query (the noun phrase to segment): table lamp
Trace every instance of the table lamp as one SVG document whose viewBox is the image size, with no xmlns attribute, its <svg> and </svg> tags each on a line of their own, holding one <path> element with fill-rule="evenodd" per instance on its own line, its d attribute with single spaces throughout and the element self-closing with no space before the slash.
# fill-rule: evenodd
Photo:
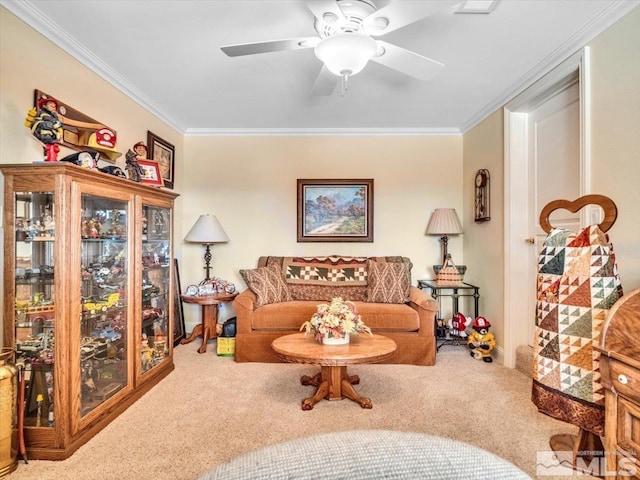
<svg viewBox="0 0 640 480">
<path fill-rule="evenodd" d="M 210 249 L 211 245 L 217 243 L 225 243 L 230 240 L 216 217 L 208 214 L 201 215 L 183 240 L 186 242 L 193 243 L 199 243 L 206 246 L 205 255 L 204 254 L 206 276 L 202 283 L 209 281 L 211 279 L 210 274 L 211 269 L 210 265 L 212 257 Z"/>
<path fill-rule="evenodd" d="M 463 233 L 463 228 L 455 209 L 451 208 L 440 208 L 433 211 L 429 220 L 426 232 L 427 235 L 441 235 L 442 249 L 442 265 L 446 261 L 448 254 L 448 235 L 455 235 Z"/>
</svg>

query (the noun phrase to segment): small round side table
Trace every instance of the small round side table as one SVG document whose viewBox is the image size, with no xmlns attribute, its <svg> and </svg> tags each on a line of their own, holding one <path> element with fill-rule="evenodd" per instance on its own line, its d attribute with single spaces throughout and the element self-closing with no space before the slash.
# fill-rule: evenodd
<svg viewBox="0 0 640 480">
<path fill-rule="evenodd" d="M 196 325 L 188 338 L 181 340 L 180 344 L 188 344 L 200 335 L 203 339 L 202 344 L 198 350 L 198 353 L 205 353 L 208 340 L 213 339 L 217 337 L 216 327 L 218 318 L 218 308 L 221 303 L 232 301 L 237 295 L 237 293 L 228 294 L 224 293 L 205 295 L 199 296 L 181 295 L 181 299 L 186 303 L 194 304 L 198 304 L 202 306 L 202 320 L 201 324 Z"/>
</svg>

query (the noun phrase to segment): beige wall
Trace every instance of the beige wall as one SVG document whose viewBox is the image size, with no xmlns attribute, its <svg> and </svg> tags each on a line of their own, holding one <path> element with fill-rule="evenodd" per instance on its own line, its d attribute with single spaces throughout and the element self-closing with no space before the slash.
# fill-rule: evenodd
<svg viewBox="0 0 640 480">
<path fill-rule="evenodd" d="M 614 200 L 618 208 L 618 220 L 609 232 L 617 258 L 623 289 L 628 292 L 640 286 L 640 6 L 591 43 L 592 117 L 592 192 L 606 195 Z"/>
<path fill-rule="evenodd" d="M 503 188 L 504 178 L 504 154 L 503 113 L 500 109 L 464 135 L 463 141 L 464 163 L 463 171 L 464 227 L 465 231 L 464 240 L 465 261 L 468 267 L 465 277 L 467 282 L 480 287 L 480 302 L 479 313 L 489 320 L 500 349 L 504 343 L 503 293 L 504 281 L 503 256 L 504 252 L 504 192 Z M 474 222 L 474 212 L 475 174 L 481 167 L 490 171 L 490 221 L 478 224 Z"/>
<path fill-rule="evenodd" d="M 454 207 L 462 214 L 461 193 L 461 175 L 462 145 L 461 136 L 421 137 L 236 137 L 220 138 L 186 137 L 185 152 L 189 166 L 184 173 L 184 183 L 190 187 L 184 193 L 184 214 L 180 220 L 184 233 L 189 230 L 200 214 L 215 214 L 230 238 L 230 243 L 215 245 L 213 252 L 214 274 L 244 287 L 238 269 L 255 267 L 260 255 L 276 255 L 347 254 L 352 255 L 403 255 L 411 258 L 413 280 L 432 277 L 432 265 L 438 262 L 440 251 L 439 237 L 425 236 L 426 226 L 432 210 L 439 207 Z M 374 178 L 374 243 L 296 243 L 296 180 L 306 178 Z M 203 246 L 184 244 L 181 265 L 182 284 L 202 280 Z M 463 261 L 462 236 L 450 240 L 450 250 L 459 262 Z M 186 308 L 187 322 L 193 322 L 199 314 L 197 308 Z M 231 315 L 227 305 L 223 316 Z"/>
</svg>

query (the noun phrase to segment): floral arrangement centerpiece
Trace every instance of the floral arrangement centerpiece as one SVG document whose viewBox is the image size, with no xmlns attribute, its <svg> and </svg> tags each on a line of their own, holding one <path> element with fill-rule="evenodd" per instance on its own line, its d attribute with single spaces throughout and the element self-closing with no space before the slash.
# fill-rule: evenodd
<svg viewBox="0 0 640 480">
<path fill-rule="evenodd" d="M 299 328 L 307 334 L 314 334 L 317 341 L 325 343 L 348 343 L 349 333 L 357 334 L 361 332 L 365 332 L 372 336 L 370 328 L 363 322 L 358 312 L 354 303 L 350 301 L 344 301 L 339 297 L 332 298 L 331 304 L 322 304 L 318 305 L 316 313 Z M 337 340 L 344 340 L 340 342 Z"/>
</svg>

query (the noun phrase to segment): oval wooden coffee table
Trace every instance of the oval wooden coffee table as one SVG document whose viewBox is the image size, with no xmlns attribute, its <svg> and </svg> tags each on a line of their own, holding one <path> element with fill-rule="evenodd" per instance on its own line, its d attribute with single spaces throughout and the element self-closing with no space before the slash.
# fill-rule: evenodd
<svg viewBox="0 0 640 480">
<path fill-rule="evenodd" d="M 323 399 L 332 400 L 341 400 L 346 397 L 360 404 L 362 408 L 372 408 L 371 400 L 358 394 L 353 387 L 361 381 L 357 375 L 347 375 L 347 365 L 380 362 L 389 358 L 396 349 L 396 343 L 389 338 L 379 335 L 370 336 L 366 334 L 352 335 L 350 343 L 346 345 L 324 345 L 314 340 L 314 336 L 301 333 L 297 333 L 280 337 L 272 342 L 272 348 L 275 352 L 277 357 L 287 362 L 320 365 L 321 372 L 312 377 L 305 375 L 301 377 L 301 384 L 317 386 L 317 390 L 313 396 L 302 400 L 302 410 L 311 410 L 316 403 Z"/>
</svg>

